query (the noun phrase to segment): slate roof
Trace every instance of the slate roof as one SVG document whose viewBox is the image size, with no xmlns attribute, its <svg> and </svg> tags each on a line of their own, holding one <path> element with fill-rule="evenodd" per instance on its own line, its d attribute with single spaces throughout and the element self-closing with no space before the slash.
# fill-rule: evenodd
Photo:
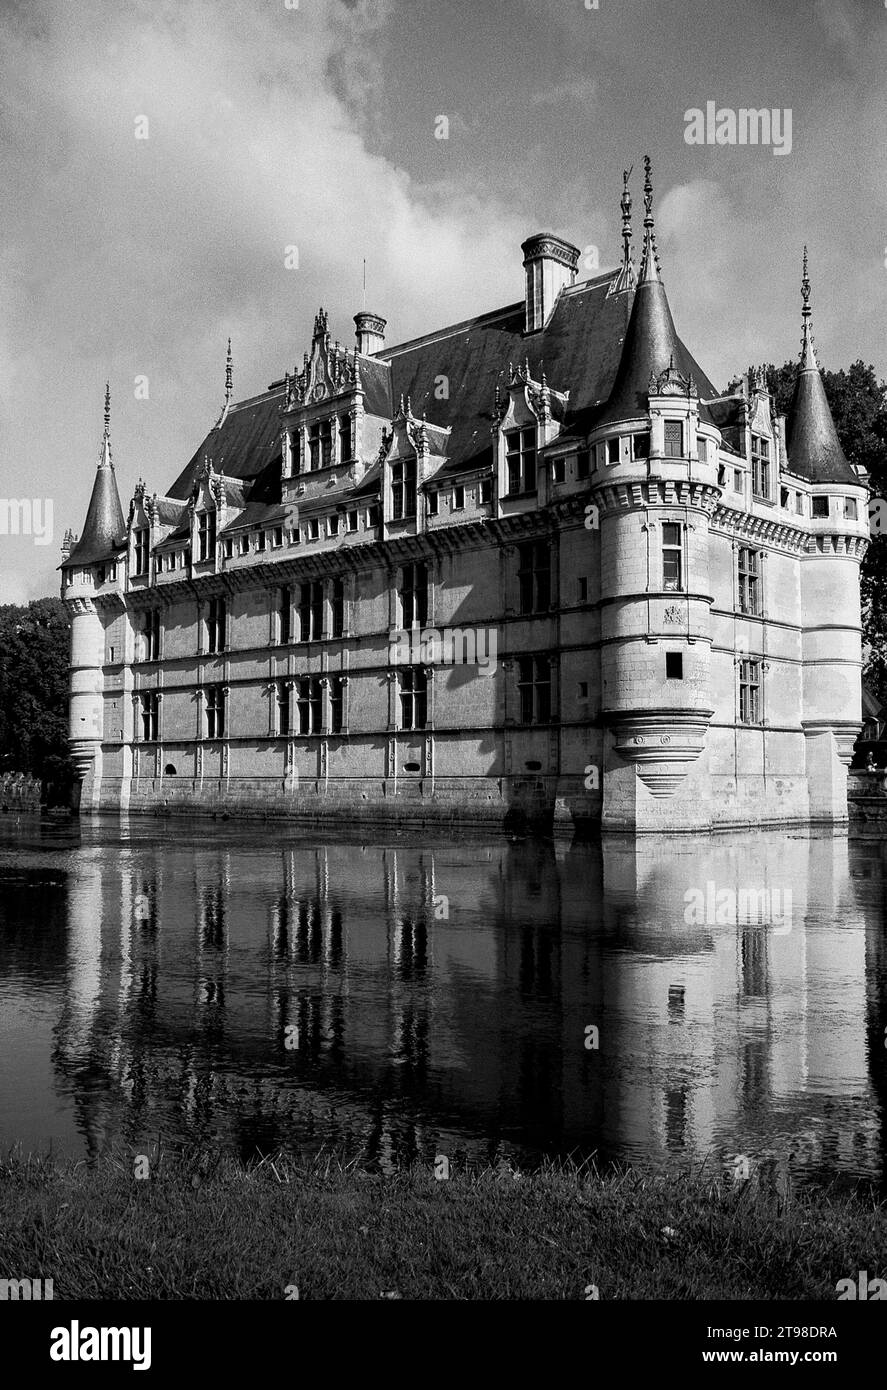
<svg viewBox="0 0 887 1390">
<path fill-rule="evenodd" d="M 97 470 L 86 518 L 81 536 L 60 568 L 89 564 L 114 556 L 124 543 L 125 522 L 109 448 L 106 443 Z"/>
<path fill-rule="evenodd" d="M 847 460 L 839 441 L 818 366 L 811 354 L 811 361 L 799 368 L 786 427 L 786 440 L 789 463 L 793 472 L 814 483 L 846 482 L 858 486 L 859 478 Z"/>
</svg>

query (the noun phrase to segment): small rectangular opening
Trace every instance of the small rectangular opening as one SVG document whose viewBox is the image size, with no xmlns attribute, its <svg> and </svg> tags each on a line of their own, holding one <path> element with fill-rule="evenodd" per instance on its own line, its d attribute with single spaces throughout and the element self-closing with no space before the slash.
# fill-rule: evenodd
<svg viewBox="0 0 887 1390">
<path fill-rule="evenodd" d="M 666 678 L 671 679 L 683 679 L 683 654 L 679 652 L 668 652 L 665 654 L 666 664 Z"/>
</svg>

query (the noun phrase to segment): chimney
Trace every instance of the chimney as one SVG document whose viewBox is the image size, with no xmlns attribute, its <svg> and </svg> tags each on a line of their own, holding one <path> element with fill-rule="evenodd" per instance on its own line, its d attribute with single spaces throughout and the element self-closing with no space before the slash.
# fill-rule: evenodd
<svg viewBox="0 0 887 1390">
<path fill-rule="evenodd" d="M 356 327 L 356 340 L 358 352 L 363 355 L 372 355 L 380 351 L 384 347 L 386 320 L 371 312 L 364 310 L 353 317 Z"/>
<path fill-rule="evenodd" d="M 552 233 L 538 233 L 526 240 L 522 245 L 526 278 L 526 309 L 525 332 L 532 333 L 541 330 L 549 318 L 561 289 L 576 282 L 579 249 Z"/>
</svg>

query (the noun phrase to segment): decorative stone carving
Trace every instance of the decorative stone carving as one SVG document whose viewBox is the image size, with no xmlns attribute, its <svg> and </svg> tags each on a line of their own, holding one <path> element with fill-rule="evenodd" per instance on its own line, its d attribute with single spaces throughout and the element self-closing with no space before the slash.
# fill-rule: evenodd
<svg viewBox="0 0 887 1390">
<path fill-rule="evenodd" d="M 644 713 L 604 714 L 615 735 L 617 752 L 628 762 L 634 763 L 638 776 L 654 797 L 665 797 L 673 794 L 702 750 L 712 710 L 663 710 Z"/>
</svg>

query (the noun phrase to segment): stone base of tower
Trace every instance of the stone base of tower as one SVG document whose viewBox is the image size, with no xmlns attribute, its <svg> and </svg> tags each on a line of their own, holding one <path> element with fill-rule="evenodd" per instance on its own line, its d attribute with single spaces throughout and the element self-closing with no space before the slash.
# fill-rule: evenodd
<svg viewBox="0 0 887 1390">
<path fill-rule="evenodd" d="M 809 800 L 809 816 L 811 821 L 832 823 L 848 821 L 848 774 L 854 743 L 860 728 L 859 723 L 837 723 L 805 722 L 804 726 Z"/>
</svg>

